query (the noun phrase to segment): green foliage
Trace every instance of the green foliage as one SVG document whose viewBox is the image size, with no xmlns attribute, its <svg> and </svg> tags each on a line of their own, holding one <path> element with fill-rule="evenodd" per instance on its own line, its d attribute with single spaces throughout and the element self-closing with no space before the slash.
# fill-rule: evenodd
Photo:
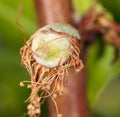
<svg viewBox="0 0 120 117">
<path fill-rule="evenodd" d="M 10 48 L 1 48 L 0 51 L 0 83 L 0 115 L 2 117 L 7 117 L 11 116 L 12 117 L 16 117 L 22 115 L 25 110 L 25 105 L 23 101 L 27 98 L 28 94 L 26 91 L 26 89 L 23 89 L 19 87 L 19 82 L 22 80 L 27 78 L 28 77 L 27 75 L 20 66 L 20 56 L 18 56 L 18 51 L 15 50 L 15 51 Z"/>
<path fill-rule="evenodd" d="M 94 5 L 95 1 L 93 0 L 84 0 L 86 1 L 82 0 L 72 0 L 73 6 L 75 10 L 77 13 L 81 13 L 82 14 L 87 12 L 91 6 L 92 5 Z M 97 12 L 101 12 L 101 11 L 105 10 L 105 6 L 104 8 L 103 6 L 99 1 L 97 4 L 96 10 Z"/>
<path fill-rule="evenodd" d="M 90 6 L 93 2 L 93 0 L 72 0 L 72 4 L 73 4 L 75 10 L 79 13 L 84 13 L 88 10 Z"/>
<path fill-rule="evenodd" d="M 14 1 L 8 0 L 1 0 L 0 3 L 0 93 L 0 116 L 3 117 L 15 117 L 22 116 L 26 115 L 26 103 L 24 103 L 24 102 L 29 95 L 29 90 L 25 88 L 24 89 L 19 86 L 19 82 L 26 79 L 27 80 L 29 80 L 28 76 L 26 72 L 21 65 L 19 51 L 19 50 L 22 44 L 23 46 L 23 41 L 20 30 L 16 24 L 16 18 L 18 14 L 18 7 L 19 5 L 23 5 L 24 6 L 22 15 L 20 21 L 20 22 L 23 26 L 25 28 L 25 32 L 27 39 L 36 29 L 36 19 L 34 11 L 34 5 L 32 1 L 28 0 L 18 0 Z"/>
<path fill-rule="evenodd" d="M 100 42 L 96 42 L 88 51 L 87 61 L 87 65 L 86 66 L 88 71 L 87 72 L 88 80 L 87 85 L 88 83 L 87 87 L 88 91 L 88 99 L 91 106 L 93 107 L 96 101 L 97 100 L 98 100 L 102 90 L 104 90 L 104 89 L 107 85 L 108 81 L 109 81 L 114 78 L 115 78 L 116 75 L 120 74 L 120 61 L 115 61 L 114 63 L 115 55 L 115 49 L 111 46 L 106 44 L 104 45 L 102 44 L 101 46 Z"/>
<path fill-rule="evenodd" d="M 120 0 L 113 0 L 115 1 L 109 0 L 100 0 L 101 3 L 112 13 L 116 21 L 120 23 Z"/>
<path fill-rule="evenodd" d="M 95 1 L 93 0 L 84 0 L 86 1 L 82 0 L 72 0 L 73 6 L 75 11 L 79 14 L 85 14 L 91 7 L 92 6 L 94 5 Z M 105 8 L 101 2 L 98 2 L 96 5 L 95 11 L 96 13 L 101 12 L 107 11 L 106 16 L 107 17 L 110 19 L 114 19 L 112 13 L 108 11 L 106 7 Z"/>
<path fill-rule="evenodd" d="M 36 27 L 36 20 L 33 10 L 34 12 L 33 7 L 33 3 L 29 1 L 24 2 L 19 0 L 16 1 L 18 2 L 13 2 L 6 0 L 2 0 L 4 1 L 0 1 L 0 27 L 3 27 L 1 28 L 0 29 L 0 36 L 5 40 L 3 40 L 6 44 L 11 46 L 11 45 L 15 47 L 16 46 L 20 45 L 23 41 L 22 40 L 21 33 L 16 23 L 16 18 L 18 14 L 18 11 L 17 13 L 19 6 L 19 5 L 23 5 L 24 9 L 23 7 L 23 13 L 20 21 L 23 26 L 25 30 L 25 33 L 27 37 L 29 36 L 35 31 Z M 30 9 L 29 11 L 28 13 L 28 9 Z"/>
</svg>

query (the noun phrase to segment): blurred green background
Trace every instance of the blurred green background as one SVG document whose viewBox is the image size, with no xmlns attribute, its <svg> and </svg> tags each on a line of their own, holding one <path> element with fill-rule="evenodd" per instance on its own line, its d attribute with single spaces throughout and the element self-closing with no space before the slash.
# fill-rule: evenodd
<svg viewBox="0 0 120 117">
<path fill-rule="evenodd" d="M 37 24 L 34 5 L 34 1 L 30 0 L 18 0 L 14 1 L 10 0 L 0 0 L 0 117 L 25 117 L 27 112 L 26 107 L 26 103 L 23 102 L 29 97 L 30 90 L 19 86 L 19 82 L 25 80 L 29 80 L 30 78 L 26 70 L 21 65 L 21 58 L 19 52 L 20 48 L 24 45 L 23 39 L 21 33 L 17 25 L 16 26 L 16 21 L 17 13 L 19 5 L 23 5 L 24 9 L 21 17 L 20 22 L 24 27 L 27 40 L 37 29 Z M 88 98 L 92 114 L 91 116 L 98 117 L 120 117 L 120 60 L 113 64 L 112 63 L 115 57 L 115 51 L 113 47 L 105 43 L 103 49 L 103 43 L 101 46 L 101 42 L 97 41 L 93 46 L 89 48 L 87 56 L 87 63 L 86 67 L 88 68 L 87 74 L 88 78 Z M 100 0 L 100 4 L 98 5 L 98 9 L 102 9 L 106 8 L 115 21 L 119 23 L 120 21 L 120 0 L 109 1 L 111 0 Z M 72 0 L 73 5 L 77 13 L 81 14 L 85 13 L 93 2 L 93 0 Z M 102 54 L 99 54 L 101 51 L 102 50 Z"/>
</svg>

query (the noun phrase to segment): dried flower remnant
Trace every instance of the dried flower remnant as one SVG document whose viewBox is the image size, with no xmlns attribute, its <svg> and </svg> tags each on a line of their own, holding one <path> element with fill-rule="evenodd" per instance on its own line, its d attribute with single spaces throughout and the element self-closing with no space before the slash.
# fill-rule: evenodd
<svg viewBox="0 0 120 117">
<path fill-rule="evenodd" d="M 61 115 L 58 111 L 57 105 L 53 97 L 57 97 L 57 94 L 63 94 L 63 89 L 68 79 L 67 78 L 69 69 L 73 66 L 76 71 L 80 71 L 83 67 L 82 61 L 79 59 L 81 45 L 80 44 L 80 37 L 78 32 L 72 26 L 65 24 L 58 23 L 54 23 L 54 24 L 47 25 L 40 29 L 33 35 L 31 37 L 25 44 L 21 49 L 22 62 L 28 71 L 31 77 L 31 81 L 29 83 L 31 84 L 28 84 L 32 91 L 30 96 L 28 99 L 29 103 L 28 108 L 28 115 L 31 117 L 36 117 L 40 116 L 40 107 L 46 97 L 51 97 L 55 105 L 57 113 L 57 116 Z M 22 86 L 24 85 L 21 82 Z"/>
</svg>

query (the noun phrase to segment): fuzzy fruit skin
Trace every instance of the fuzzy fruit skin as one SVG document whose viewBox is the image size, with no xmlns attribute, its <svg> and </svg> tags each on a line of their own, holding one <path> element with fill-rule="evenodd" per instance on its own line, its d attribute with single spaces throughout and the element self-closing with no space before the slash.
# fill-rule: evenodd
<svg viewBox="0 0 120 117">
<path fill-rule="evenodd" d="M 51 28 L 57 32 L 63 32 L 72 36 L 75 37 L 80 40 L 80 36 L 77 30 L 72 26 L 68 24 L 56 23 L 51 24 L 47 25 L 40 29 L 41 30 L 49 30 Z M 39 31 L 39 30 L 38 29 L 38 31 Z"/>
<path fill-rule="evenodd" d="M 31 48 L 33 52 L 33 56 L 36 61 L 40 64 L 44 66 L 49 68 L 53 68 L 59 66 L 60 63 L 63 64 L 68 60 L 71 55 L 72 51 L 73 51 L 73 47 L 72 47 L 70 42 L 67 36 L 66 35 L 69 35 L 73 37 L 76 37 L 76 39 L 80 40 L 80 36 L 76 29 L 71 26 L 72 25 L 57 23 L 53 23 L 55 24 L 52 24 L 45 26 L 37 31 L 32 37 L 32 43 Z M 50 32 L 51 29 L 58 33 L 62 33 L 66 34 L 63 36 L 60 36 L 60 35 Z M 49 33 L 44 33 L 44 31 L 46 31 Z"/>
</svg>

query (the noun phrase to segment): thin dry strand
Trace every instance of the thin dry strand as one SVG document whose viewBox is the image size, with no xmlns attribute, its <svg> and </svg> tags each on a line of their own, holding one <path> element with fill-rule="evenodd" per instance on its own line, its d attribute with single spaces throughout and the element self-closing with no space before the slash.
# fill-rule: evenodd
<svg viewBox="0 0 120 117">
<path fill-rule="evenodd" d="M 30 117 L 36 117 L 40 116 L 40 111 L 38 111 L 38 110 L 43 102 L 43 99 L 50 97 L 53 101 L 56 108 L 57 114 L 58 116 L 59 114 L 59 113 L 55 99 L 54 100 L 53 95 L 58 93 L 58 94 L 62 95 L 63 93 L 63 89 L 68 79 L 67 78 L 69 69 L 70 69 L 73 65 L 76 71 L 81 70 L 81 69 L 83 66 L 83 65 L 80 59 L 79 60 L 80 49 L 77 45 L 77 41 L 76 38 L 69 35 L 63 32 L 57 32 L 52 29 L 48 30 L 50 31 L 44 31 L 44 33 L 53 33 L 60 36 L 60 37 L 48 42 L 47 44 L 50 44 L 51 42 L 62 37 L 66 37 L 69 41 L 71 45 L 70 45 L 73 49 L 73 50 L 70 57 L 69 58 L 64 64 L 61 63 L 61 59 L 60 61 L 58 66 L 54 68 L 48 68 L 39 64 L 33 57 L 34 53 L 35 54 L 31 49 L 32 39 L 33 41 L 34 37 L 36 34 L 33 35 L 29 41 L 28 40 L 22 49 L 21 47 L 21 51 L 22 61 L 23 65 L 25 66 L 29 73 L 31 77 L 30 86 L 31 84 L 31 93 L 27 101 L 29 101 L 29 103 L 28 107 L 31 107 L 32 104 L 32 108 L 28 108 L 28 113 Z M 64 56 L 60 59 L 64 58 L 68 52 L 70 52 L 69 47 L 67 52 L 66 50 L 64 54 Z"/>
</svg>

